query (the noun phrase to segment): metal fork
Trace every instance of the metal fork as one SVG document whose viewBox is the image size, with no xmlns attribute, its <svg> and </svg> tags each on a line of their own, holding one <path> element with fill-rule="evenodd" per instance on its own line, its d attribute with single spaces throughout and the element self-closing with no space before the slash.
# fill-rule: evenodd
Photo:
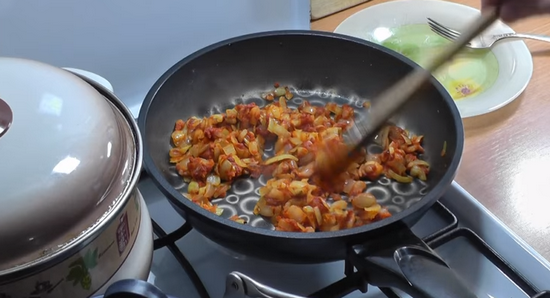
<svg viewBox="0 0 550 298">
<path fill-rule="evenodd" d="M 546 42 L 550 42 L 550 36 L 538 35 L 530 34 L 508 33 L 504 33 L 502 34 L 484 35 L 480 35 L 470 41 L 465 46 L 474 49 L 487 49 L 492 47 L 496 43 L 503 40 L 516 39 L 529 39 L 541 41 Z M 428 24 L 433 32 L 449 40 L 454 41 L 460 36 L 461 32 L 450 28 L 439 23 L 428 17 Z"/>
</svg>

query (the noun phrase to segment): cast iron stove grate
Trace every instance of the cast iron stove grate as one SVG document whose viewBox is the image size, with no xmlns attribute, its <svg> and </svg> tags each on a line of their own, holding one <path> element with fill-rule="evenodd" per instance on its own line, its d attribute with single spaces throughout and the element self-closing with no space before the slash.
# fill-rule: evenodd
<svg viewBox="0 0 550 298">
<path fill-rule="evenodd" d="M 439 222 L 444 221 L 444 227 L 436 229 L 425 235 L 415 231 L 418 225 L 422 225 L 422 220 L 411 229 L 431 248 L 435 250 L 444 245 L 460 239 L 466 241 L 491 262 L 519 288 L 531 298 L 550 298 L 550 291 L 543 291 L 536 288 L 506 261 L 482 239 L 470 229 L 459 227 L 457 217 L 442 204 L 438 202 L 432 208 L 433 213 L 437 215 Z M 176 245 L 175 242 L 187 235 L 192 229 L 191 225 L 186 223 L 174 231 L 168 234 L 152 219 L 153 229 L 158 238 L 154 240 L 154 250 L 167 247 L 191 279 L 198 293 L 201 298 L 211 298 L 193 267 Z M 350 261 L 346 259 L 344 268 L 345 277 L 338 281 L 308 296 L 317 298 L 332 297 L 343 297 L 355 291 L 367 292 L 369 282 L 364 275 L 356 271 Z M 397 292 L 389 288 L 379 288 L 388 298 L 400 298 Z M 425 226 L 423 230 L 424 234 L 430 229 Z M 429 226 L 434 226 L 431 218 Z"/>
</svg>

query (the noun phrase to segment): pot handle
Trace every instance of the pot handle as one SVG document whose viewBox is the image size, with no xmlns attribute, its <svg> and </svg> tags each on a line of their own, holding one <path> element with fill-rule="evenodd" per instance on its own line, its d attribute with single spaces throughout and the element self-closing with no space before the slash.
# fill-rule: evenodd
<svg viewBox="0 0 550 298">
<path fill-rule="evenodd" d="M 75 68 L 63 67 L 62 69 L 73 73 L 79 75 L 83 76 L 101 85 L 112 93 L 114 92 L 113 86 L 112 85 L 108 80 L 101 76 L 95 73 L 90 72 L 85 70 Z"/>
<path fill-rule="evenodd" d="M 396 231 L 391 231 L 384 236 L 368 242 L 351 247 L 348 257 L 357 270 L 368 276 L 369 284 L 379 287 L 391 287 L 399 289 L 416 298 L 473 298 L 477 297 L 460 278 L 431 248 L 415 235 L 408 227 L 402 226 Z"/>
<path fill-rule="evenodd" d="M 224 298 L 241 298 L 245 297 L 262 298 L 303 298 L 305 297 L 298 296 L 280 291 L 264 285 L 239 272 L 234 272 L 230 273 L 227 277 L 226 282 L 226 287 L 224 295 Z"/>
<path fill-rule="evenodd" d="M 120 280 L 116 282 L 109 286 L 102 298 L 170 298 L 166 295 L 160 289 L 153 285 L 147 282 L 142 280 L 132 279 L 126 279 L 124 280 Z"/>
</svg>

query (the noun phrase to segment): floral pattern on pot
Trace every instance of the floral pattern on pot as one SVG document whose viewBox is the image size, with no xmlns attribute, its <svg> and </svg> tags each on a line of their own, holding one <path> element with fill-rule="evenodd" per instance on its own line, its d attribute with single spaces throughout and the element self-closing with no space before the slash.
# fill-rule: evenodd
<svg viewBox="0 0 550 298">
<path fill-rule="evenodd" d="M 0 298 L 20 298 L 89 297 L 102 287 L 116 272 L 128 255 L 137 237 L 141 218 L 140 205 L 140 197 L 135 190 L 126 204 L 102 233 L 88 245 L 75 254 L 53 266 L 29 277 L 5 284 L 0 282 Z"/>
<path fill-rule="evenodd" d="M 89 271 L 97 266 L 98 260 L 98 249 L 97 246 L 94 250 L 88 249 L 85 255 L 80 257 L 69 265 L 70 272 L 65 279 L 70 282 L 71 281 L 73 282 L 73 286 L 80 284 L 83 289 L 89 290 L 91 286 L 91 277 Z"/>
</svg>

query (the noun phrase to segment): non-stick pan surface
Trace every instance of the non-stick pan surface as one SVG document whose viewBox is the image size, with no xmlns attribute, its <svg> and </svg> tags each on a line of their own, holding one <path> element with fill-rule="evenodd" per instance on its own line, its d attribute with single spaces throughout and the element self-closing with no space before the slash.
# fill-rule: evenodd
<svg viewBox="0 0 550 298">
<path fill-rule="evenodd" d="M 436 202 L 453 180 L 461 157 L 463 146 L 463 127 L 458 111 L 451 98 L 435 79 L 420 93 L 395 115 L 392 122 L 414 133 L 424 135 L 425 159 L 432 165 L 427 183 L 416 181 L 408 186 L 383 178 L 368 185 L 367 190 L 373 193 L 381 204 L 394 214 L 390 218 L 361 227 L 333 232 L 299 233 L 275 231 L 269 222 L 252 214 L 255 203 L 259 199 L 258 190 L 264 180 L 241 179 L 233 184 L 227 198 L 216 201 L 225 211 L 221 217 L 200 208 L 182 195 L 187 186 L 169 163 L 170 136 L 176 120 L 222 112 L 236 104 L 254 102 L 262 107 L 265 103 L 259 96 L 271 88 L 274 82 L 290 86 L 295 95 L 288 106 L 296 107 L 303 99 L 318 104 L 334 101 L 339 104 L 347 103 L 355 107 L 358 119 L 368 117 L 368 111 L 362 107 L 363 101 L 370 99 L 418 66 L 407 58 L 372 43 L 337 34 L 306 31 L 284 31 L 248 35 L 221 42 L 203 49 L 183 59 L 165 73 L 150 90 L 140 111 L 139 124 L 143 136 L 145 153 L 144 163 L 148 172 L 173 205 L 199 232 L 225 247 L 250 256 L 286 262 L 321 262 L 343 259 L 349 245 L 391 233 L 402 226 L 411 226 Z M 240 215 L 249 221 L 245 225 L 225 219 L 234 214 Z M 446 155 L 440 155 L 446 141 Z"/>
</svg>

